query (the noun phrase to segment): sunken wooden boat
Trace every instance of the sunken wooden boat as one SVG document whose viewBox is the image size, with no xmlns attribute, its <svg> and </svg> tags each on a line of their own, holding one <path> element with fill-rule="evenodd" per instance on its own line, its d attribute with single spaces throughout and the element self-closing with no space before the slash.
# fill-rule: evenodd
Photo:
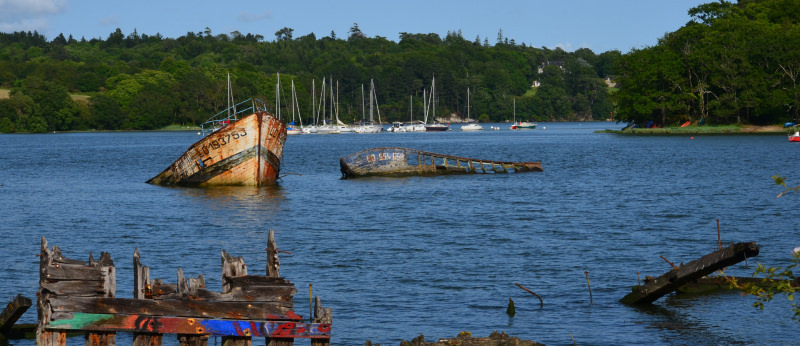
<svg viewBox="0 0 800 346">
<path fill-rule="evenodd" d="M 278 178 L 287 131 L 284 123 L 268 111 L 264 102 L 256 99 L 250 99 L 233 106 L 231 110 L 222 111 L 202 125 L 204 137 L 190 146 L 182 156 L 162 172 L 146 182 L 151 184 L 185 186 L 213 186 L 230 185 L 261 186 L 274 184 Z"/>
<path fill-rule="evenodd" d="M 535 172 L 542 172 L 541 162 L 513 162 L 475 159 L 429 152 L 413 149 L 397 147 L 382 147 L 369 149 L 340 158 L 340 170 L 344 179 L 367 176 L 398 176 L 437 175 L 498 173 Z"/>
</svg>

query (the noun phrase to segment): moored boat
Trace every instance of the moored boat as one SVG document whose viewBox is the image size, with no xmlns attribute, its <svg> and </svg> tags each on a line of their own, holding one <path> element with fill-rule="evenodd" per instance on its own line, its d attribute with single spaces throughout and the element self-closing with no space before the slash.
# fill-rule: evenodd
<svg viewBox="0 0 800 346">
<path fill-rule="evenodd" d="M 437 123 L 433 123 L 435 124 L 427 124 L 426 123 L 425 128 L 427 132 L 435 132 L 446 131 L 450 130 L 450 128 L 449 124 L 445 125 L 446 124 Z"/>
<path fill-rule="evenodd" d="M 400 176 L 469 174 L 486 173 L 537 172 L 543 171 L 540 162 L 513 162 L 475 159 L 434 153 L 413 149 L 397 147 L 382 147 L 369 149 L 340 158 L 340 170 L 344 179 L 367 176 Z"/>
<path fill-rule="evenodd" d="M 798 131 L 793 134 L 788 136 L 790 142 L 800 142 L 800 131 Z"/>
<path fill-rule="evenodd" d="M 236 185 L 261 186 L 275 183 L 279 174 L 284 145 L 287 135 L 286 126 L 281 120 L 266 110 L 266 103 L 256 99 L 251 99 L 233 106 L 233 111 L 226 110 L 209 119 L 206 123 L 224 125 L 190 146 L 185 153 L 161 173 L 146 182 L 159 185 L 198 186 Z M 246 106 L 246 108 L 236 111 L 237 107 Z"/>
<path fill-rule="evenodd" d="M 536 123 L 526 122 L 518 122 L 511 125 L 511 129 L 534 129 L 538 126 L 537 125 Z"/>
</svg>

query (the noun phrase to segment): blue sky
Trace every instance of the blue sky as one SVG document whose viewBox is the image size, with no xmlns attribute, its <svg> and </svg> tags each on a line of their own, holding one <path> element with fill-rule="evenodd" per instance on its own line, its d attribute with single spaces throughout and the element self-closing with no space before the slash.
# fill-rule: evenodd
<svg viewBox="0 0 800 346">
<path fill-rule="evenodd" d="M 0 32 L 37 31 L 51 40 L 60 33 L 78 39 L 105 38 L 119 27 L 126 36 L 132 32 L 175 38 L 190 32 L 203 32 L 207 26 L 214 35 L 234 32 L 258 34 L 270 41 L 275 39 L 275 32 L 284 27 L 293 28 L 295 38 L 314 32 L 318 38 L 328 36 L 333 30 L 339 38 L 345 38 L 355 22 L 367 37 L 381 36 L 398 42 L 400 32 L 419 33 L 436 33 L 444 37 L 448 31 L 461 31 L 465 39 L 486 38 L 494 45 L 501 29 L 504 37 L 536 47 L 560 48 L 570 51 L 586 47 L 597 53 L 615 49 L 625 53 L 631 49 L 655 45 L 664 34 L 678 29 L 691 19 L 686 12 L 691 8 L 713 0 L 479 0 L 407 0 L 403 1 L 361 0 L 314 1 L 291 0 L 273 1 L 216 0 L 141 0 L 131 1 L 97 0 L 0 0 Z"/>
</svg>

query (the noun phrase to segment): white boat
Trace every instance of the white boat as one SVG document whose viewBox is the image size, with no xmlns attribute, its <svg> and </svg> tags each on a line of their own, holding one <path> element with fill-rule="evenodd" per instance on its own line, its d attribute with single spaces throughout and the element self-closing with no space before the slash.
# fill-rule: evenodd
<svg viewBox="0 0 800 346">
<path fill-rule="evenodd" d="M 369 100 L 370 100 L 369 111 L 369 120 L 367 121 L 362 120 L 362 123 L 356 127 L 356 133 L 379 133 L 383 131 L 383 126 L 380 125 L 380 113 L 377 101 L 377 97 L 374 85 L 374 81 L 372 79 L 371 82 Z M 362 119 L 364 116 L 364 108 L 363 84 L 362 87 Z M 376 111 L 378 118 L 378 123 L 375 123 L 373 113 L 374 109 Z"/>
<path fill-rule="evenodd" d="M 483 126 L 480 125 L 476 123 L 469 123 L 471 124 L 462 125 L 461 128 L 462 131 L 480 131 L 484 130 Z"/>
<path fill-rule="evenodd" d="M 479 124 L 476 122 L 472 123 L 471 123 L 464 125 L 461 126 L 461 130 L 464 131 L 480 131 L 484 130 L 483 126 Z M 470 95 L 469 91 L 469 87 L 467 90 L 467 119 L 470 119 L 470 108 L 469 97 Z"/>
<path fill-rule="evenodd" d="M 407 132 L 406 129 L 405 125 L 401 122 L 393 122 L 391 127 L 388 130 L 387 128 L 387 132 L 395 132 L 393 133 L 402 132 Z"/>
</svg>

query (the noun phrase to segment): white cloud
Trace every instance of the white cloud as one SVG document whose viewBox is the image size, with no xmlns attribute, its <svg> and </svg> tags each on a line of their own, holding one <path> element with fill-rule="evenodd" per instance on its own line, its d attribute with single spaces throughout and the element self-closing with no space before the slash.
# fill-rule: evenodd
<svg viewBox="0 0 800 346">
<path fill-rule="evenodd" d="M 66 5 L 66 0 L 0 0 L 0 16 L 10 18 L 21 17 L 36 17 L 59 13 L 65 9 Z"/>
<path fill-rule="evenodd" d="M 273 14 L 267 10 L 266 12 L 260 13 L 241 12 L 237 15 L 237 19 L 242 22 L 255 22 L 267 19 L 273 19 Z"/>
<path fill-rule="evenodd" d="M 49 27 L 49 23 L 46 17 L 51 15 L 60 13 L 66 9 L 66 0 L 0 0 L 0 31 L 4 32 L 27 31 L 37 31 L 41 32 L 46 31 Z"/>
<path fill-rule="evenodd" d="M 8 32 L 6 33 L 21 31 L 36 31 L 42 33 L 49 28 L 49 24 L 45 19 L 39 18 L 32 19 L 23 19 L 12 22 L 5 22 L 7 21 L 0 22 L 0 32 Z"/>
</svg>

